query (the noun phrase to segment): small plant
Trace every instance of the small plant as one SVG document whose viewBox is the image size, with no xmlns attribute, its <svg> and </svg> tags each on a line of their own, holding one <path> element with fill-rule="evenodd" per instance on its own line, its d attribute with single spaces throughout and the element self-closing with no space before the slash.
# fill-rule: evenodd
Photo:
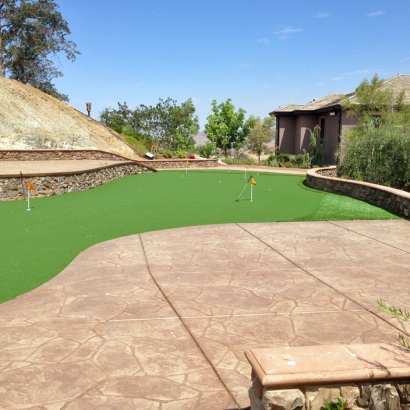
<svg viewBox="0 0 410 410">
<path fill-rule="evenodd" d="M 186 158 L 187 154 L 187 152 L 183 150 L 178 150 L 176 153 L 177 157 L 180 158 Z"/>
<path fill-rule="evenodd" d="M 379 309 L 389 314 L 393 317 L 401 321 L 410 322 L 410 311 L 406 309 L 397 308 L 386 303 L 379 299 L 377 302 Z M 397 339 L 400 344 L 410 352 L 410 341 L 406 339 L 403 334 L 399 333 L 398 339 Z"/>
<path fill-rule="evenodd" d="M 163 157 L 166 158 L 172 158 L 173 154 L 172 151 L 168 150 L 163 150 L 162 153 Z"/>
<path fill-rule="evenodd" d="M 323 407 L 327 410 L 346 410 L 350 409 L 350 407 L 347 401 L 343 401 L 340 397 L 334 402 L 335 401 L 325 402 L 323 403 Z"/>
</svg>

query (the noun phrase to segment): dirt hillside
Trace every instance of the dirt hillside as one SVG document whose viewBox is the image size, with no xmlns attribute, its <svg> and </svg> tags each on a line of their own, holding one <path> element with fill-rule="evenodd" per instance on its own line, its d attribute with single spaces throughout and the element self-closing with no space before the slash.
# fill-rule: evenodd
<svg viewBox="0 0 410 410">
<path fill-rule="evenodd" d="M 0 149 L 99 149 L 119 154 L 131 158 L 139 158 L 135 152 L 125 141 L 121 136 L 98 122 L 90 118 L 64 103 L 34 88 L 10 79 L 0 78 Z"/>
</svg>

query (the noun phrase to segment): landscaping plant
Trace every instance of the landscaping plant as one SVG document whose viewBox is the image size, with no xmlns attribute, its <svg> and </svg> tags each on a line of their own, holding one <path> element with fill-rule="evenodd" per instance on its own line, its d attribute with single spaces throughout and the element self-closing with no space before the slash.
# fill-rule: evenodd
<svg viewBox="0 0 410 410">
<path fill-rule="evenodd" d="M 410 312 L 406 308 L 402 309 L 388 304 L 379 299 L 377 302 L 379 309 L 389 314 L 393 317 L 401 321 L 410 322 Z M 399 343 L 409 351 L 410 351 L 410 341 L 404 337 L 403 333 L 399 333 L 398 339 Z"/>
<path fill-rule="evenodd" d="M 323 407 L 327 410 L 348 410 L 350 407 L 347 401 L 343 401 L 340 397 L 334 402 L 332 401 L 323 403 Z"/>
<path fill-rule="evenodd" d="M 364 128 L 354 129 L 344 136 L 342 143 L 337 155 L 339 159 L 338 174 L 344 178 L 358 180 L 406 190 L 410 189 L 410 127 L 401 125 L 384 125 L 378 126 L 371 124 Z"/>
</svg>

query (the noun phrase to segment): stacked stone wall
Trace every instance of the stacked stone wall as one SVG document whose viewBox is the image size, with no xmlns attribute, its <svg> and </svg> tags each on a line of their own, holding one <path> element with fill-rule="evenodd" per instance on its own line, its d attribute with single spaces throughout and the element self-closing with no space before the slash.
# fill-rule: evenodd
<svg viewBox="0 0 410 410">
<path fill-rule="evenodd" d="M 151 166 L 156 169 L 163 169 L 182 168 L 186 168 L 188 160 L 188 168 L 199 168 L 218 167 L 218 159 L 174 159 L 160 159 L 158 160 L 150 160 L 144 161 L 138 160 L 139 163 L 147 166 Z"/>
<path fill-rule="evenodd" d="M 128 161 L 131 160 L 113 153 L 97 150 L 0 150 L 0 161 L 36 161 L 59 160 L 103 160 Z"/>
<path fill-rule="evenodd" d="M 129 175 L 153 172 L 153 170 L 137 163 L 127 162 L 129 163 L 105 167 L 88 171 L 71 173 L 57 173 L 53 175 L 24 177 L 24 180 L 17 177 L 8 177 L 0 178 L 0 201 L 26 199 L 26 193 L 27 182 L 31 182 L 36 189 L 30 192 L 30 198 L 37 198 L 66 193 L 86 190 L 119 178 L 125 176 Z"/>
<path fill-rule="evenodd" d="M 299 386 L 288 388 L 264 388 L 259 381 L 254 372 L 252 375 L 252 386 L 249 391 L 249 395 L 251 400 L 251 410 L 324 410 L 323 402 L 336 402 L 338 398 L 347 403 L 348 409 L 355 410 L 410 410 L 410 379 L 391 380 L 385 381 L 380 380 L 349 383 Z"/>
<path fill-rule="evenodd" d="M 306 175 L 306 180 L 309 187 L 327 192 L 349 196 L 353 198 L 361 200 L 388 210 L 407 218 L 410 216 L 410 193 L 396 189 L 368 183 L 332 177 L 335 173 L 335 168 L 314 169 L 309 170 Z"/>
</svg>

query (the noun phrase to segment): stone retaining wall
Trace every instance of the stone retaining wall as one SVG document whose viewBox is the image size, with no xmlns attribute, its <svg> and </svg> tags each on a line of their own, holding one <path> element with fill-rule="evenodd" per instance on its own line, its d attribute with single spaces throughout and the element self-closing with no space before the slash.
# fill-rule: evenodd
<svg viewBox="0 0 410 410">
<path fill-rule="evenodd" d="M 83 172 L 61 173 L 56 173 L 53 175 L 44 175 L 25 177 L 23 184 L 21 178 L 13 177 L 0 178 L 0 201 L 25 199 L 26 193 L 27 182 L 30 181 L 36 189 L 30 192 L 30 198 L 36 198 L 57 195 L 69 192 L 81 191 L 89 189 L 119 178 L 124 176 L 143 173 L 154 172 L 153 170 L 146 167 L 144 165 L 133 162 L 129 162 L 122 164 L 118 164 L 111 166 L 107 166 Z"/>
<path fill-rule="evenodd" d="M 328 167 L 330 168 L 312 169 L 308 170 L 306 174 L 307 185 L 312 188 L 328 192 L 349 196 L 389 210 L 407 218 L 410 216 L 410 193 L 400 190 L 379 185 L 363 182 L 331 177 L 325 174 L 332 175 L 336 167 Z"/>
<path fill-rule="evenodd" d="M 157 160 L 151 160 L 143 161 L 139 160 L 138 162 L 145 165 L 150 166 L 156 169 L 164 169 L 181 168 L 185 168 L 188 160 L 188 168 L 199 168 L 218 167 L 218 159 L 159 159 Z"/>
<path fill-rule="evenodd" d="M 286 389 L 280 388 L 276 389 L 263 387 L 254 373 L 252 373 L 252 380 L 253 384 L 249 391 L 251 402 L 251 410 L 324 410 L 323 403 L 332 401 L 336 402 L 339 397 L 348 404 L 348 408 L 354 410 L 362 409 L 371 410 L 410 410 L 410 379 L 391 380 L 385 381 L 371 381 L 352 383 L 347 383 L 316 385 L 309 385 Z"/>
<path fill-rule="evenodd" d="M 35 161 L 58 160 L 102 160 L 129 161 L 129 159 L 116 154 L 99 150 L 0 150 L 0 161 Z"/>
</svg>

